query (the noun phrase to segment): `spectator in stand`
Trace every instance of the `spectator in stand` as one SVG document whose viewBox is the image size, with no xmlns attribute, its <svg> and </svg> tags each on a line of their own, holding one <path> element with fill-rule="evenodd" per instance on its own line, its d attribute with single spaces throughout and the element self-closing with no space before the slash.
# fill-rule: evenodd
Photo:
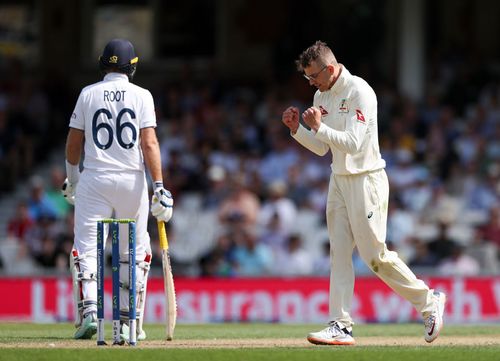
<svg viewBox="0 0 500 361">
<path fill-rule="evenodd" d="M 407 209 L 415 214 L 421 213 L 427 206 L 431 201 L 433 191 L 431 185 L 429 173 L 426 169 L 422 168 L 418 170 L 413 184 L 400 193 L 401 197 L 401 200 L 405 207 Z"/>
<path fill-rule="evenodd" d="M 221 225 L 226 228 L 238 228 L 253 229 L 256 225 L 258 215 L 260 211 L 260 202 L 256 194 L 248 190 L 243 175 L 238 173 L 230 178 L 230 190 L 228 196 L 223 200 L 219 209 L 218 216 Z"/>
<path fill-rule="evenodd" d="M 264 155 L 261 163 L 260 172 L 261 177 L 267 184 L 277 180 L 280 181 L 286 181 L 289 168 L 298 162 L 298 152 L 295 147 L 291 147 L 286 136 L 280 129 L 276 129 L 276 125 L 271 122 L 269 128 L 270 134 L 268 138 L 271 144 L 271 148 L 268 153 Z"/>
<path fill-rule="evenodd" d="M 207 172 L 208 184 L 207 189 L 204 195 L 203 200 L 203 205 L 204 209 L 211 210 L 217 209 L 225 198 L 228 196 L 228 189 L 226 183 L 227 177 L 226 172 L 223 167 L 214 165 L 215 166 L 210 166 Z"/>
<path fill-rule="evenodd" d="M 57 247 L 55 250 L 55 267 L 58 273 L 67 275 L 67 271 L 70 266 L 69 263 L 69 259 L 73 246 L 73 238 L 74 240 L 73 232 L 69 233 L 63 234 L 58 235 L 57 243 Z M 73 228 L 69 229 L 72 230 Z"/>
<path fill-rule="evenodd" d="M 439 274 L 449 276 L 472 276 L 480 274 L 480 265 L 474 258 L 470 256 L 465 253 L 465 248 L 462 244 L 455 243 L 451 251 L 451 255 L 447 258 L 443 260 L 440 264 L 438 268 Z"/>
<path fill-rule="evenodd" d="M 412 235 L 414 235 L 418 226 L 416 214 L 408 210 L 398 196 L 394 196 L 389 203 L 389 210 L 387 229 L 387 238 L 393 243 L 396 250 L 402 259 L 406 261 L 412 257 L 414 252 L 414 248 L 410 241 Z"/>
<path fill-rule="evenodd" d="M 479 150 L 479 146 L 481 142 L 481 137 L 475 128 L 473 123 L 465 123 L 463 131 L 455 141 L 454 146 L 456 152 L 459 158 L 461 164 L 467 165 L 474 161 L 478 156 Z"/>
<path fill-rule="evenodd" d="M 41 241 L 41 247 L 39 253 L 35 255 L 35 259 L 39 265 L 45 268 L 54 268 L 56 265 L 56 260 L 57 256 L 56 252 L 57 246 L 55 241 L 49 234 L 45 234 Z"/>
<path fill-rule="evenodd" d="M 330 242 L 328 238 L 327 240 L 323 241 L 321 248 L 322 251 L 320 257 L 315 259 L 313 263 L 313 273 L 318 276 L 325 276 L 325 277 L 330 275 Z"/>
<path fill-rule="evenodd" d="M 288 171 L 287 183 L 288 189 L 287 193 L 293 203 L 299 208 L 304 207 L 308 205 L 308 196 L 310 192 L 307 181 L 303 175 L 303 165 L 302 163 L 296 164 L 290 167 Z"/>
<path fill-rule="evenodd" d="M 465 200 L 465 207 L 469 209 L 481 211 L 487 214 L 491 209 L 500 205 L 500 196 L 497 189 L 499 186 L 500 170 L 493 164 L 485 168 L 486 175 L 481 175 L 480 168 L 476 168 L 475 173 L 470 175 L 462 196 Z"/>
<path fill-rule="evenodd" d="M 201 276 L 216 277 L 230 277 L 234 275 L 234 262 L 232 258 L 235 246 L 234 241 L 230 234 L 223 234 L 218 237 L 215 247 L 200 259 Z"/>
<path fill-rule="evenodd" d="M 272 249 L 274 255 L 284 251 L 288 236 L 289 232 L 284 229 L 279 215 L 278 213 L 274 213 L 269 222 L 264 226 L 259 239 L 259 243 L 267 245 Z"/>
<path fill-rule="evenodd" d="M 480 227 L 482 234 L 483 238 L 487 241 L 491 242 L 497 246 L 500 250 L 500 204 L 498 206 L 491 208 L 489 214 L 487 222 Z"/>
<path fill-rule="evenodd" d="M 435 254 L 430 252 L 429 249 L 428 244 L 420 239 L 416 238 L 412 238 L 410 242 L 413 246 L 414 250 L 413 256 L 408 264 L 413 267 L 435 267 L 438 263 L 438 258 Z"/>
<path fill-rule="evenodd" d="M 25 240 L 26 233 L 33 227 L 35 223 L 30 216 L 26 201 L 20 201 L 17 206 L 15 216 L 9 220 L 7 227 L 7 233 L 9 237 L 14 237 L 18 240 L 23 241 Z"/>
<path fill-rule="evenodd" d="M 57 211 L 56 207 L 48 196 L 44 188 L 44 184 L 42 178 L 38 176 L 34 176 L 31 181 L 31 196 L 28 202 L 28 206 L 30 215 L 33 219 L 37 221 L 42 217 L 46 217 L 54 219 L 57 217 Z"/>
<path fill-rule="evenodd" d="M 327 205 L 327 196 L 329 188 L 329 178 L 325 177 L 317 180 L 317 181 L 311 183 L 312 188 L 309 193 L 308 198 L 308 203 L 312 209 L 313 209 L 324 218 L 324 214 L 325 216 Z"/>
<path fill-rule="evenodd" d="M 274 273 L 283 276 L 307 276 L 312 274 L 313 268 L 313 261 L 309 252 L 302 247 L 302 239 L 300 235 L 296 234 L 293 234 L 288 237 L 285 248 L 278 253 L 273 263 Z"/>
<path fill-rule="evenodd" d="M 277 180 L 270 183 L 268 187 L 268 196 L 262 206 L 259 216 L 259 222 L 263 227 L 267 227 L 276 213 L 279 218 L 279 223 L 282 231 L 288 235 L 293 229 L 297 214 L 297 207 L 287 195 L 287 184 L 283 181 Z"/>
<path fill-rule="evenodd" d="M 241 229 L 234 232 L 239 232 L 234 235 L 236 238 L 236 246 L 232 255 L 235 266 L 235 272 L 237 276 L 250 277 L 263 276 L 271 274 L 273 263 L 273 259 L 272 250 L 267 245 L 259 243 L 253 233 Z"/>
<path fill-rule="evenodd" d="M 30 252 L 29 248 L 27 243 L 19 243 L 14 261 L 10 260 L 6 263 L 6 272 L 9 274 L 19 276 L 25 275 L 26 276 L 30 276 L 39 274 L 41 270 L 38 266 L 34 258 Z"/>
<path fill-rule="evenodd" d="M 213 149 L 209 156 L 209 162 L 211 166 L 217 165 L 223 167 L 229 173 L 233 174 L 238 171 L 239 160 L 236 152 L 231 140 L 224 134 L 220 134 L 217 140 L 218 147 L 215 149 Z"/>
<path fill-rule="evenodd" d="M 433 186 L 432 191 L 433 191 L 432 196 L 426 206 L 419 214 L 422 222 L 427 223 L 434 224 L 437 222 L 446 223 L 450 223 L 454 222 L 463 210 L 463 205 L 459 197 L 451 195 L 447 190 L 444 184 L 438 183 Z"/>
<path fill-rule="evenodd" d="M 481 268 L 481 272 L 487 274 L 497 274 L 500 268 L 498 256 L 499 249 L 498 245 L 486 239 L 484 235 L 484 230 L 480 227 L 476 227 L 474 237 L 471 242 L 466 249 L 465 253 L 475 259 Z"/>
<path fill-rule="evenodd" d="M 176 149 L 172 149 L 169 154 L 168 161 L 168 165 L 163 168 L 163 176 L 167 183 L 170 190 L 174 196 L 183 192 L 190 188 L 193 182 L 193 171 L 186 166 L 188 162 L 183 162 L 183 153 Z"/>
<path fill-rule="evenodd" d="M 51 203 L 55 206 L 56 211 L 56 215 L 58 219 L 63 219 L 68 213 L 72 207 L 70 205 L 66 200 L 62 194 L 60 189 L 60 185 L 64 183 L 65 175 L 62 169 L 58 166 L 53 166 L 51 170 L 50 177 L 50 183 L 49 188 L 46 192 L 47 197 Z"/>
<path fill-rule="evenodd" d="M 432 255 L 436 257 L 439 262 L 452 256 L 453 252 L 456 251 L 456 242 L 449 237 L 448 232 L 450 224 L 445 221 L 440 221 L 438 225 L 438 232 L 437 236 L 428 243 L 428 248 Z"/>
<path fill-rule="evenodd" d="M 44 246 L 44 242 L 46 238 L 52 239 L 56 239 L 58 235 L 59 226 L 55 218 L 49 216 L 43 215 L 37 221 L 34 226 L 29 229 L 25 235 L 25 239 L 32 257 L 36 257 L 42 253 Z"/>
<path fill-rule="evenodd" d="M 395 192 L 403 192 L 407 189 L 411 187 L 417 182 L 419 174 L 421 171 L 421 167 L 415 163 L 414 158 L 414 154 L 409 150 L 404 148 L 400 148 L 395 152 L 396 160 L 396 164 L 389 170 L 388 175 L 391 186 L 393 187 Z"/>
<path fill-rule="evenodd" d="M 492 135 L 490 135 L 490 141 L 486 144 L 485 149 L 487 157 L 493 161 L 493 160 L 500 161 L 500 122 L 497 121 L 496 126 L 495 124 L 495 129 Z"/>
</svg>

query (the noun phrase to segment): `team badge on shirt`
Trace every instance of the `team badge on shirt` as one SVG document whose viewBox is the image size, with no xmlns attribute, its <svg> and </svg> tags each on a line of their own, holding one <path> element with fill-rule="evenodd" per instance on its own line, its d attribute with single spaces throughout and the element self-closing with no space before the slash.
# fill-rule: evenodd
<svg viewBox="0 0 500 361">
<path fill-rule="evenodd" d="M 320 104 L 319 109 L 320 111 L 322 116 L 328 115 L 328 111 L 322 106 Z"/>
<path fill-rule="evenodd" d="M 365 123 L 365 118 L 362 112 L 360 112 L 362 111 L 358 109 L 354 110 L 356 111 L 357 120 L 361 122 Z"/>
<path fill-rule="evenodd" d="M 339 108 L 339 113 L 348 113 L 349 111 L 349 107 L 348 107 L 346 99 L 342 99 Z"/>
</svg>

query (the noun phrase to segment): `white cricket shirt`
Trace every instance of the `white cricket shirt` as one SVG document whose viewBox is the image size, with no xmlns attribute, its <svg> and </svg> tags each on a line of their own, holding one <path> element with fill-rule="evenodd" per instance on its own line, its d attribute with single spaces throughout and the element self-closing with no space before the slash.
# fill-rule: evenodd
<svg viewBox="0 0 500 361">
<path fill-rule="evenodd" d="M 140 129 L 150 127 L 156 127 L 156 119 L 153 98 L 149 91 L 129 82 L 127 75 L 119 73 L 108 73 L 102 81 L 88 86 L 81 91 L 68 126 L 85 131 L 85 142 L 84 149 L 85 155 L 84 168 L 98 170 L 124 171 L 128 170 L 135 171 L 144 171 L 144 164 L 142 152 L 140 145 Z"/>
<path fill-rule="evenodd" d="M 335 175 L 353 175 L 385 168 L 385 162 L 381 157 L 378 140 L 377 101 L 375 93 L 365 80 L 351 74 L 343 65 L 341 73 L 334 85 L 328 90 L 323 92 L 317 91 L 314 96 L 313 106 L 320 109 L 322 116 L 322 123 L 316 134 L 301 125 L 293 137 L 302 145 L 319 155 L 324 155 L 330 149 L 332 153 L 332 170 Z"/>
</svg>

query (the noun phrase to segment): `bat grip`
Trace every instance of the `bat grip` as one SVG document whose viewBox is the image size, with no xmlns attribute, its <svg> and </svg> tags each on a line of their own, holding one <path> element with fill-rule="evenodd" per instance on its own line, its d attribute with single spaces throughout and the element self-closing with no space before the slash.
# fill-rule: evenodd
<svg viewBox="0 0 500 361">
<path fill-rule="evenodd" d="M 163 250 L 168 250 L 168 241 L 165 228 L 165 224 L 163 221 L 159 221 L 157 222 L 159 238 L 160 242 L 160 248 Z"/>
</svg>

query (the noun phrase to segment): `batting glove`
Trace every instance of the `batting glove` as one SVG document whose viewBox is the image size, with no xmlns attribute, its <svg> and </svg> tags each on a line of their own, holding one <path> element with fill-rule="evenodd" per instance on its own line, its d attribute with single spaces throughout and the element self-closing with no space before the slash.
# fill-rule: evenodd
<svg viewBox="0 0 500 361">
<path fill-rule="evenodd" d="M 67 178 L 66 178 L 62 186 L 61 192 L 64 197 L 69 204 L 74 205 L 75 201 L 75 196 L 76 186 L 77 184 L 70 183 Z"/>
<path fill-rule="evenodd" d="M 151 211 L 152 215 L 157 218 L 158 221 L 168 222 L 171 219 L 173 211 L 173 198 L 170 192 L 164 188 L 162 182 L 155 182 L 154 194 L 152 198 Z"/>
</svg>

